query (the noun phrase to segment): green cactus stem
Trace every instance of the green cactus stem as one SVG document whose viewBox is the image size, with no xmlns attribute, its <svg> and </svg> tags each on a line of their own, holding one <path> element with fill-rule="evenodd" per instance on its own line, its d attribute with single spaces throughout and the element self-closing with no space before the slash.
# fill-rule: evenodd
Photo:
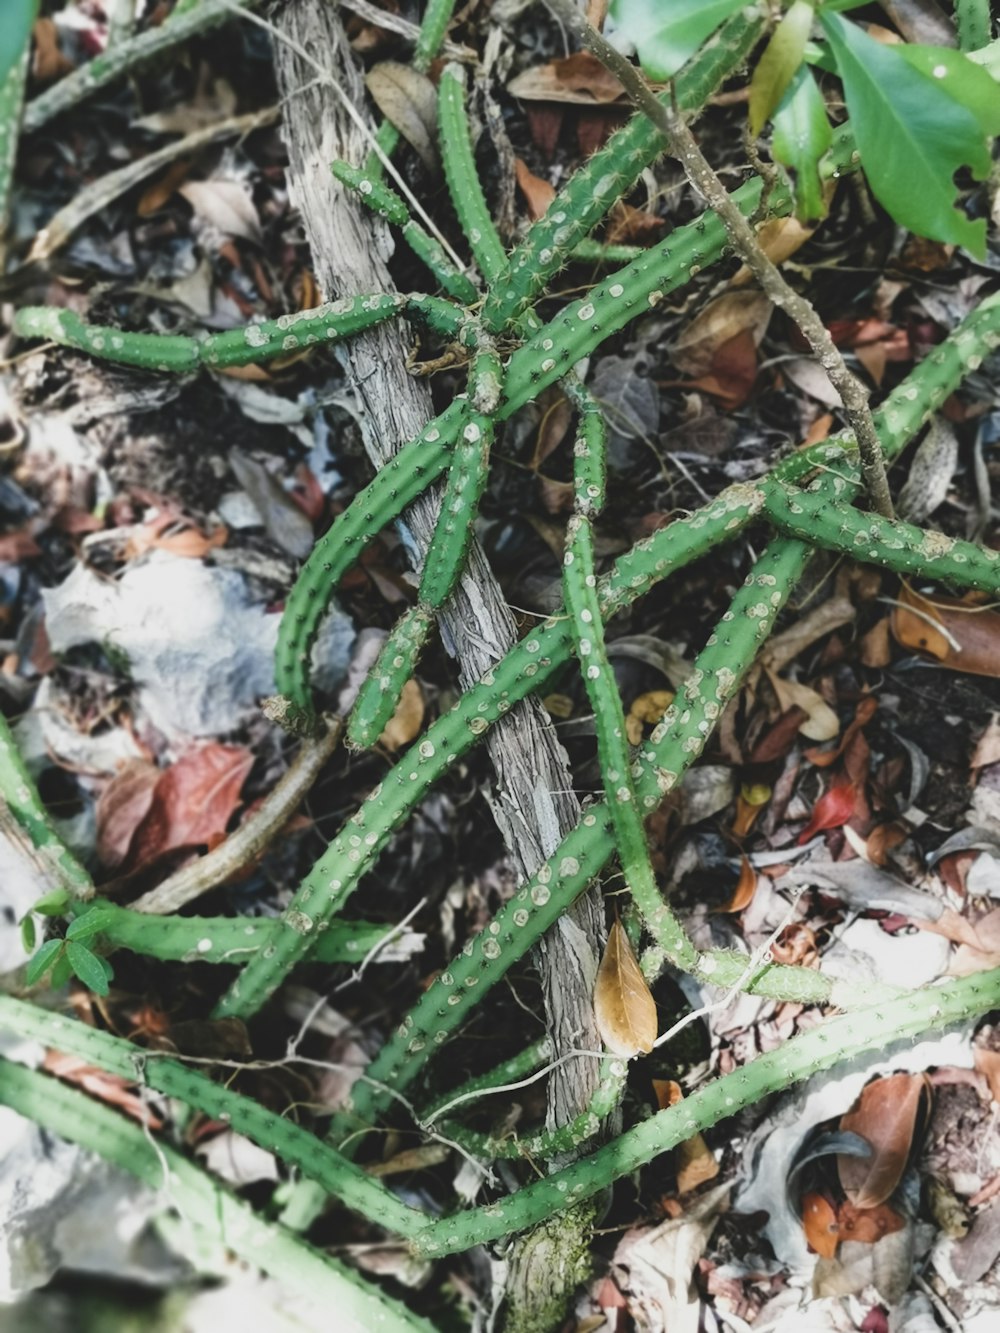
<svg viewBox="0 0 1000 1333">
<path fill-rule="evenodd" d="M 154 916 L 102 900 L 85 909 L 99 918 L 99 937 L 108 950 L 123 949 L 159 960 L 239 965 L 268 941 L 272 923 L 266 918 Z M 337 964 L 359 964 L 369 955 L 391 944 L 398 931 L 394 926 L 362 921 L 336 921 L 319 937 L 313 957 L 315 961 Z"/>
<path fill-rule="evenodd" d="M 53 875 L 57 885 L 80 902 L 93 897 L 94 888 L 91 876 L 66 845 L 41 801 L 36 787 L 21 757 L 9 725 L 4 717 L 0 714 L 0 801 L 27 839 L 42 865 Z"/>
<path fill-rule="evenodd" d="M 375 745 L 394 713 L 399 701 L 403 687 L 413 674 L 416 662 L 435 621 L 431 608 L 421 602 L 405 611 L 390 632 L 372 669 L 363 682 L 347 725 L 347 742 L 352 748 L 365 749 Z"/>
<path fill-rule="evenodd" d="M 450 337 L 460 336 L 465 316 L 450 303 L 425 295 L 380 294 L 345 298 L 307 310 L 202 338 L 134 333 L 86 324 L 75 312 L 48 307 L 26 307 L 15 313 L 14 330 L 20 337 L 45 339 L 113 361 L 151 371 L 185 373 L 202 367 L 221 368 L 246 365 L 323 342 L 339 341 L 401 314 L 417 317 L 430 327 Z"/>
<path fill-rule="evenodd" d="M 989 0 L 955 0 L 955 8 L 957 24 L 959 49 L 966 53 L 977 51 L 987 46 L 993 37 L 992 27 L 991 8 Z"/>
<path fill-rule="evenodd" d="M 699 955 L 658 889 L 652 865 L 625 732 L 625 719 L 620 696 L 605 646 L 602 617 L 596 592 L 593 541 L 589 518 L 575 513 L 568 523 L 564 560 L 563 591 L 572 629 L 574 646 L 594 716 L 601 772 L 617 850 L 629 891 L 645 918 L 660 920 L 657 938 L 676 965 L 686 972 L 694 971 Z"/>
<path fill-rule="evenodd" d="M 585 239 L 618 198 L 629 190 L 665 147 L 665 140 L 643 115 L 636 115 L 571 176 L 541 219 L 532 225 L 523 241 L 509 256 L 510 281 L 490 291 L 482 316 L 487 328 L 506 327 L 532 305 L 580 242 Z M 714 91 L 745 62 L 765 29 L 764 16 L 756 11 L 729 19 L 678 74 L 669 91 L 681 111 L 691 112 L 701 109 Z"/>
<path fill-rule="evenodd" d="M 158 25 L 114 46 L 62 78 L 25 106 L 23 128 L 26 133 L 34 132 L 93 93 L 131 72 L 147 61 L 161 55 L 206 30 L 230 20 L 239 9 L 251 10 L 260 7 L 262 0 L 200 0 L 195 6 L 177 7 L 175 13 Z"/>
<path fill-rule="evenodd" d="M 343 829 L 303 882 L 282 919 L 285 927 L 276 931 L 273 944 L 258 953 L 221 1003 L 219 1012 L 244 1016 L 255 1011 L 273 992 L 289 968 L 310 950 L 314 932 L 338 911 L 395 830 L 433 782 L 518 700 L 541 685 L 568 658 L 572 637 L 566 624 L 551 619 L 516 647 L 424 735 Z M 605 617 L 636 599 L 657 580 L 708 552 L 724 533 L 733 534 L 753 518 L 763 499 L 753 488 L 733 487 L 691 520 L 681 520 L 654 534 L 617 563 L 614 573 L 598 589 Z"/>
<path fill-rule="evenodd" d="M 412 218 L 403 199 L 369 172 L 341 161 L 331 163 L 331 171 L 338 181 L 353 192 L 366 206 L 400 229 L 402 237 L 416 257 L 422 261 L 446 293 L 462 305 L 471 305 L 479 300 L 479 292 L 468 276 L 455 268 L 438 240 Z"/>
<path fill-rule="evenodd" d="M 687 1139 L 740 1112 L 747 1107 L 850 1058 L 910 1041 L 923 1033 L 967 1023 L 1000 1005 L 1000 968 L 916 990 L 899 999 L 829 1021 L 693 1092 L 677 1105 L 661 1111 L 618 1136 L 612 1143 L 501 1200 L 435 1221 L 420 1233 L 415 1243 L 419 1252 L 429 1256 L 460 1252 L 475 1244 L 484 1244 L 532 1226 L 595 1195 Z"/>
<path fill-rule="evenodd" d="M 434 1333 L 432 1326 L 342 1263 L 309 1246 L 272 1221 L 264 1219 L 176 1149 L 149 1134 L 145 1128 L 98 1101 L 52 1077 L 0 1058 L 0 1102 L 42 1127 L 127 1170 L 154 1190 L 165 1189 L 170 1203 L 186 1221 L 213 1243 L 223 1242 L 239 1258 L 273 1277 L 292 1297 L 300 1299 L 305 1292 L 319 1308 L 337 1311 L 338 1328 L 358 1333 Z"/>
<path fill-rule="evenodd" d="M 1000 591 L 1000 552 L 900 521 L 890 521 L 872 513 L 862 513 L 822 493 L 777 485 L 768 487 L 765 511 L 770 522 L 780 531 L 814 545 L 842 553 L 862 562 L 878 564 L 904 576 L 931 578 L 961 588 L 970 588 L 997 595 Z"/>
<path fill-rule="evenodd" d="M 438 109 L 442 159 L 450 196 L 461 226 L 488 287 L 492 290 L 505 288 L 508 274 L 507 257 L 496 233 L 482 190 L 476 170 L 465 103 L 465 76 L 460 66 L 448 64 L 442 74 L 439 87 Z M 500 332 L 509 322 L 506 318 L 495 322 L 484 318 L 484 327 L 493 332 Z"/>
<path fill-rule="evenodd" d="M 0 996 L 0 1027 L 23 1038 L 35 1040 L 64 1053 L 74 1055 L 120 1077 L 148 1086 L 222 1121 L 298 1169 L 344 1203 L 372 1221 L 400 1235 L 412 1237 L 426 1224 L 426 1217 L 399 1200 L 390 1190 L 292 1121 L 219 1084 L 198 1071 L 122 1039 L 12 997 Z"/>
</svg>

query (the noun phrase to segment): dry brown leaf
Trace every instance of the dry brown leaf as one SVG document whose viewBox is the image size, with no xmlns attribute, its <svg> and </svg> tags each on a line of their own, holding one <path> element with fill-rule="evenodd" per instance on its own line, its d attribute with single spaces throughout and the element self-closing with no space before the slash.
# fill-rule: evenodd
<svg viewBox="0 0 1000 1333">
<path fill-rule="evenodd" d="M 599 60 L 588 52 L 580 52 L 565 58 L 558 59 L 527 70 L 514 78 L 507 86 L 507 92 L 522 100 L 559 102 L 582 105 L 606 105 L 625 99 L 624 88 Z"/>
<path fill-rule="evenodd" d="M 818 741 L 829 741 L 838 735 L 840 728 L 839 720 L 835 712 L 816 691 L 805 685 L 783 679 L 765 667 L 782 712 L 796 705 L 804 710 L 807 716 L 799 728 L 799 732 L 808 739 Z"/>
<path fill-rule="evenodd" d="M 367 88 L 380 110 L 414 149 L 429 171 L 436 172 L 438 167 L 437 136 L 437 93 L 430 79 L 409 65 L 391 61 L 384 61 L 372 67 L 365 79 Z"/>
<path fill-rule="evenodd" d="M 867 725 L 877 710 L 878 702 L 874 696 L 866 695 L 857 704 L 854 718 L 845 730 L 836 746 L 830 750 L 822 751 L 811 748 L 805 751 L 805 758 L 818 767 L 828 767 L 839 759 L 850 743 L 857 731 Z"/>
<path fill-rule="evenodd" d="M 719 1173 L 721 1167 L 700 1133 L 696 1133 L 690 1138 L 679 1143 L 675 1150 L 675 1165 L 678 1194 L 683 1195 L 692 1192 L 705 1182 L 714 1179 Z M 683 1092 L 679 1084 L 672 1080 L 653 1079 L 652 1084 L 659 1108 L 666 1109 L 683 1101 Z"/>
<path fill-rule="evenodd" d="M 858 1208 L 845 1199 L 837 1212 L 838 1240 L 874 1245 L 884 1236 L 902 1230 L 906 1224 L 904 1218 L 886 1203 L 870 1208 Z"/>
<path fill-rule="evenodd" d="M 775 265 L 779 265 L 796 252 L 811 238 L 817 228 L 805 226 L 792 216 L 767 220 L 757 233 L 757 241 L 767 256 Z M 730 281 L 730 288 L 744 287 L 754 279 L 751 271 L 743 264 Z M 826 191 L 828 202 L 835 189 L 836 182 L 830 181 Z"/>
<path fill-rule="evenodd" d="M 417 681 L 410 679 L 404 685 L 396 710 L 379 738 L 379 744 L 390 750 L 396 750 L 412 741 L 419 731 L 424 717 L 424 702 L 421 689 Z"/>
<path fill-rule="evenodd" d="M 1000 1052 L 981 1047 L 974 1047 L 973 1052 L 975 1067 L 987 1080 L 993 1101 L 1000 1104 Z"/>
<path fill-rule="evenodd" d="M 891 617 L 891 632 L 902 647 L 927 654 L 947 669 L 996 678 L 1000 673 L 1000 612 L 983 608 L 970 600 L 936 596 L 932 599 L 924 597 L 904 584 Z"/>
<path fill-rule="evenodd" d="M 198 215 L 225 234 L 240 237 L 259 244 L 263 240 L 257 211 L 248 192 L 240 182 L 212 178 L 206 181 L 187 181 L 179 187 L 178 191 L 187 201 Z"/>
<path fill-rule="evenodd" d="M 841 1117 L 839 1129 L 860 1135 L 872 1146 L 872 1155 L 866 1158 L 838 1155 L 837 1159 L 840 1182 L 851 1203 L 858 1209 L 874 1208 L 886 1201 L 896 1189 L 912 1150 L 918 1115 L 929 1086 L 923 1075 L 896 1074 L 870 1082 L 862 1092 L 857 1109 Z"/>
<path fill-rule="evenodd" d="M 704 376 L 714 368 L 718 350 L 740 333 L 749 332 L 755 348 L 759 345 L 766 331 L 774 306 L 762 292 L 754 291 L 729 291 L 706 305 L 683 330 L 670 350 L 671 361 L 682 373 L 693 376 Z"/>
<path fill-rule="evenodd" d="M 741 865 L 739 877 L 733 893 L 728 901 L 717 910 L 724 913 L 738 913 L 743 911 L 752 900 L 757 887 L 758 877 L 746 854 L 741 857 Z"/>
<path fill-rule="evenodd" d="M 521 158 L 515 156 L 515 173 L 518 186 L 527 201 L 529 216 L 536 221 L 544 215 L 556 194 L 555 188 L 547 181 L 532 173 Z"/>
<path fill-rule="evenodd" d="M 627 935 L 617 920 L 612 926 L 598 972 L 594 996 L 595 1013 L 598 1029 L 606 1047 L 613 1054 L 626 1058 L 651 1051 L 657 1035 L 658 1026 L 655 1002 L 639 967 Z"/>
</svg>

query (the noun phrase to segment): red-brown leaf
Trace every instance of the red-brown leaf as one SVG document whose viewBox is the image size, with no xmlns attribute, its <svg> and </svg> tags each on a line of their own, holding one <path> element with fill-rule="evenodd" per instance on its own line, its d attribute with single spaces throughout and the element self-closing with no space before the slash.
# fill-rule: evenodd
<svg viewBox="0 0 1000 1333">
<path fill-rule="evenodd" d="M 858 1134 L 872 1146 L 872 1155 L 866 1158 L 838 1155 L 838 1170 L 841 1184 L 852 1204 L 859 1209 L 870 1209 L 884 1203 L 896 1189 L 912 1150 L 915 1127 L 927 1086 L 926 1080 L 922 1075 L 897 1074 L 872 1081 L 863 1091 L 857 1108 L 841 1117 L 840 1130 Z"/>
<path fill-rule="evenodd" d="M 224 834 L 230 819 L 238 804 L 243 783 L 253 765 L 253 754 L 245 748 L 210 743 L 192 749 L 160 775 L 150 807 L 135 832 L 129 851 L 129 869 L 135 869 L 170 851 L 207 845 Z"/>
<path fill-rule="evenodd" d="M 817 802 L 810 820 L 797 839 L 800 845 L 806 843 L 818 832 L 843 826 L 851 817 L 854 812 L 857 796 L 857 791 L 851 783 L 841 781 L 834 784 Z"/>
</svg>

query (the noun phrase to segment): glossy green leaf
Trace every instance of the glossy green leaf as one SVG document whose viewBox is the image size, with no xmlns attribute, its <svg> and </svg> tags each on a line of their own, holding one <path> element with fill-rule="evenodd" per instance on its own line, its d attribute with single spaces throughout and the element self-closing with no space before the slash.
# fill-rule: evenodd
<svg viewBox="0 0 1000 1333">
<path fill-rule="evenodd" d="M 26 953 L 30 953 L 34 951 L 37 941 L 37 933 L 33 914 L 29 912 L 22 919 L 20 923 L 20 933 L 22 945 Z"/>
<path fill-rule="evenodd" d="M 751 134 L 756 138 L 781 101 L 802 61 L 814 17 L 814 6 L 807 0 L 795 0 L 775 30 L 753 73 L 749 96 L 749 119 Z"/>
<path fill-rule="evenodd" d="M 772 153 L 788 173 L 794 186 L 796 216 L 802 223 L 815 223 L 824 217 L 827 210 L 818 163 L 831 144 L 832 134 L 823 99 L 812 73 L 807 67 L 800 66 L 773 119 Z"/>
<path fill-rule="evenodd" d="M 634 44 L 641 67 L 648 77 L 657 80 L 666 80 L 672 77 L 714 31 L 729 17 L 744 7 L 744 0 L 662 0 L 612 0 L 610 11 L 618 32 Z"/>
<path fill-rule="evenodd" d="M 68 892 L 61 888 L 52 891 L 36 901 L 32 906 L 32 911 L 44 916 L 63 916 L 71 900 Z"/>
<path fill-rule="evenodd" d="M 60 939 L 53 939 L 45 942 L 28 962 L 26 969 L 26 980 L 29 985 L 33 985 L 41 978 L 64 948 L 64 941 Z"/>
<path fill-rule="evenodd" d="M 71 965 L 64 948 L 58 953 L 48 982 L 54 990 L 58 990 L 68 982 L 73 972 Z M 64 945 L 64 941 L 59 941 L 60 945 Z"/>
<path fill-rule="evenodd" d="M 109 976 L 103 961 L 82 944 L 70 941 L 66 945 L 66 955 L 71 968 L 76 977 L 93 992 L 102 996 L 107 995 L 109 991 Z"/>
<path fill-rule="evenodd" d="M 837 61 L 860 157 L 874 195 L 897 222 L 924 237 L 964 246 L 980 258 L 985 255 L 986 221 L 971 221 L 957 208 L 954 172 L 968 166 L 976 179 L 983 179 L 990 168 L 990 155 L 981 118 L 985 113 L 976 93 L 977 111 L 957 99 L 954 77 L 949 77 L 950 57 L 943 49 L 939 52 L 940 78 L 922 68 L 898 46 L 883 46 L 837 15 L 823 9 L 820 16 Z M 964 62 L 971 81 L 976 67 Z"/>
<path fill-rule="evenodd" d="M 91 938 L 101 932 L 104 927 L 107 917 L 99 904 L 83 912 L 72 921 L 66 932 L 66 939 L 80 941 Z"/>
<path fill-rule="evenodd" d="M 1000 86 L 991 74 L 958 50 L 927 45 L 905 45 L 898 48 L 899 52 L 916 70 L 935 83 L 939 89 L 973 113 L 979 123 L 983 135 L 989 137 L 1000 133 Z"/>
</svg>

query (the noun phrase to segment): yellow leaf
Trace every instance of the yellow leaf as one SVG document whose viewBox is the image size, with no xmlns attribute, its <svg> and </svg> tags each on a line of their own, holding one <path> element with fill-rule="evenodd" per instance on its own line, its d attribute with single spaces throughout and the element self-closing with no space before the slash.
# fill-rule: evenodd
<svg viewBox="0 0 1000 1333">
<path fill-rule="evenodd" d="M 615 922 L 611 929 L 596 981 L 594 1003 L 598 1029 L 606 1047 L 613 1054 L 626 1058 L 651 1051 L 657 1035 L 657 1018 L 654 1000 L 640 969 L 626 934 L 620 923 Z"/>
<path fill-rule="evenodd" d="M 420 730 L 424 715 L 424 704 L 423 697 L 419 684 L 411 678 L 405 683 L 396 709 L 379 739 L 379 743 L 384 747 L 391 750 L 397 750 L 411 742 Z"/>
<path fill-rule="evenodd" d="M 799 728 L 800 734 L 813 741 L 827 741 L 836 737 L 841 730 L 838 716 L 816 691 L 805 685 L 784 679 L 769 670 L 768 674 L 780 707 L 785 712 L 795 704 L 804 709 L 808 715 Z"/>
</svg>

